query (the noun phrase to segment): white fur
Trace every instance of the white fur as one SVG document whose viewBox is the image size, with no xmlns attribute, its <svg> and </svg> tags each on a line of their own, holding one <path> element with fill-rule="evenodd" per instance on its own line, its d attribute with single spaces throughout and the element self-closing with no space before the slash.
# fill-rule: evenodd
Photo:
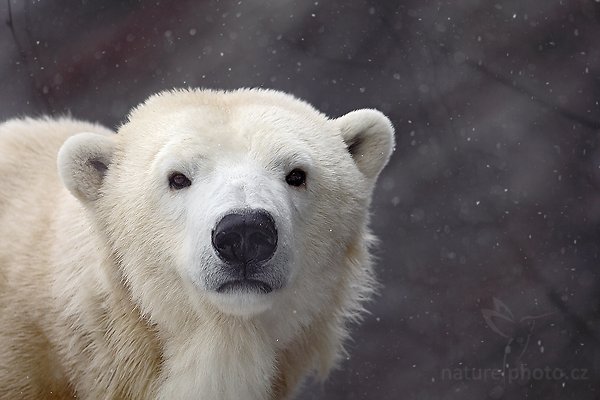
<svg viewBox="0 0 600 400">
<path fill-rule="evenodd" d="M 113 139 L 108 135 L 103 135 L 95 133 L 84 132 L 68 138 L 62 146 L 58 154 L 59 175 L 66 188 L 76 197 L 83 202 L 96 200 L 99 194 L 99 190 L 103 179 L 103 171 L 110 163 L 113 152 Z"/>
<path fill-rule="evenodd" d="M 16 267 L 28 272 L 0 283 L 6 294 L 0 296 L 0 339 L 14 340 L 13 318 L 6 308 L 8 304 L 21 303 L 32 309 L 30 319 L 38 328 L 24 338 L 21 347 L 0 353 L 0 362 L 34 359 L 39 333 L 47 339 L 48 360 L 32 371 L 38 382 L 50 382 L 65 393 L 76 392 L 79 398 L 115 397 L 176 399 L 252 399 L 289 398 L 306 375 L 315 369 L 324 377 L 340 355 L 348 321 L 357 318 L 372 289 L 372 267 L 369 253 L 368 208 L 374 183 L 393 151 L 393 130 L 387 118 L 375 110 L 358 110 L 332 121 L 297 99 L 278 92 L 255 90 L 220 92 L 193 90 L 161 93 L 134 110 L 115 136 L 100 128 L 73 121 L 14 121 L 0 126 L 0 155 L 17 150 L 20 157 L 0 163 L 0 175 L 7 186 L 20 187 L 14 175 L 20 167 L 34 190 L 0 190 L 0 235 L 17 229 L 22 246 L 11 240 L 0 248 L 0 276 L 12 276 Z M 270 293 L 217 293 L 214 286 L 226 278 L 226 269 L 212 247 L 211 232 L 222 216 L 234 210 L 258 209 L 271 213 L 278 231 L 278 250 L 259 273 L 281 286 Z M 20 388 L 21 375 L 0 371 L 0 398 Z M 24 202 L 47 218 L 43 224 L 32 217 L 30 225 L 20 226 L 15 214 Z M 285 182 L 286 175 L 296 167 L 307 172 L 306 186 L 292 187 Z M 168 176 L 174 172 L 184 173 L 193 184 L 179 191 L 168 187 Z M 36 255 L 26 251 L 33 227 L 40 236 L 35 243 L 46 250 Z M 58 154 L 58 172 L 68 192 L 61 188 L 56 173 L 49 172 L 51 156 Z M 39 397 L 44 391 L 42 383 L 31 383 L 27 390 Z M 31 151 L 32 146 L 45 155 L 41 159 Z M 48 132 L 34 140 L 34 130 Z M 31 160 L 18 165 L 18 158 Z M 44 284 L 29 277 L 41 277 Z"/>
</svg>

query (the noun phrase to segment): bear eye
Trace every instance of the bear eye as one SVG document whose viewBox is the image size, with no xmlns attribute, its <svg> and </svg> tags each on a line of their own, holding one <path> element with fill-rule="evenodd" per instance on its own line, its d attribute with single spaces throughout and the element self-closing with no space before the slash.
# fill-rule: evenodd
<svg viewBox="0 0 600 400">
<path fill-rule="evenodd" d="M 299 169 L 293 169 L 286 177 L 286 184 L 287 182 L 290 186 L 294 186 L 296 187 L 300 186 L 306 183 L 306 174 L 303 170 Z"/>
<path fill-rule="evenodd" d="M 184 175 L 182 173 L 177 172 L 173 173 L 169 176 L 169 184 L 170 188 L 177 190 L 182 189 L 191 185 L 191 181 Z"/>
</svg>

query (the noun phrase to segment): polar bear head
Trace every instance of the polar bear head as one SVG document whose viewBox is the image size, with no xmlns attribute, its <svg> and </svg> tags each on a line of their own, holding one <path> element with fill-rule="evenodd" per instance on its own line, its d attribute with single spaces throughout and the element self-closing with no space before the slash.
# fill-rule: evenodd
<svg viewBox="0 0 600 400">
<path fill-rule="evenodd" d="M 112 136 L 84 132 L 68 139 L 58 153 L 59 172 L 66 188 L 84 205 L 113 256 L 122 281 L 142 310 L 155 320 L 167 323 L 179 314 L 179 320 L 211 310 L 215 313 L 251 318 L 264 314 L 308 319 L 330 304 L 359 299 L 368 288 L 370 265 L 367 252 L 370 236 L 367 228 L 369 203 L 375 181 L 390 157 L 394 144 L 392 124 L 381 112 L 367 109 L 355 111 L 336 119 L 329 119 L 306 103 L 283 93 L 265 90 L 241 90 L 230 92 L 190 90 L 164 92 L 153 96 L 131 112 L 127 122 Z"/>
</svg>

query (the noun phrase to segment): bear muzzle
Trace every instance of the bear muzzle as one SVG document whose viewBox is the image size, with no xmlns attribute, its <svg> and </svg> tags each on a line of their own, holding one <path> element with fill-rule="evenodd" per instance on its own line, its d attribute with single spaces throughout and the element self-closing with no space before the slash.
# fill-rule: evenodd
<svg viewBox="0 0 600 400">
<path fill-rule="evenodd" d="M 230 266 L 242 268 L 249 264 L 261 264 L 269 260 L 274 254 L 277 248 L 278 238 L 277 231 L 274 220 L 270 213 L 259 209 L 226 214 L 217 224 L 212 233 L 212 245 L 218 256 Z"/>
<path fill-rule="evenodd" d="M 250 210 L 250 211 L 227 214 L 219 221 L 212 233 L 212 245 L 219 257 L 229 265 L 242 267 L 250 263 L 257 264 L 263 263 L 271 258 L 276 251 L 278 239 L 274 219 L 269 213 L 263 210 Z"/>
<path fill-rule="evenodd" d="M 277 248 L 278 240 L 278 235 L 274 219 L 267 211 L 259 209 L 252 209 L 233 212 L 222 217 L 212 232 L 212 245 L 219 258 L 227 264 L 230 273 L 234 278 L 223 283 L 217 288 L 217 292 L 226 292 L 242 290 L 263 293 L 268 293 L 274 290 L 272 286 L 260 279 L 255 279 L 256 273 L 260 271 L 266 262 L 272 258 Z"/>
</svg>

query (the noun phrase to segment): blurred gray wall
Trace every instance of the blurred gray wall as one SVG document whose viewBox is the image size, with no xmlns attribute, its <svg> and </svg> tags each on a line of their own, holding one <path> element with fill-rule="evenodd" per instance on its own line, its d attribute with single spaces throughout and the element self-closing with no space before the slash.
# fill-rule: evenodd
<svg viewBox="0 0 600 400">
<path fill-rule="evenodd" d="M 600 283 L 598 259 L 600 252 L 600 152 L 597 145 L 600 126 L 600 1 L 592 0 L 485 1 L 481 0 L 431 1 L 290 1 L 225 0 L 221 1 L 56 1 L 14 0 L 0 5 L 0 64 L 0 120 L 22 115 L 67 114 L 117 127 L 131 107 L 158 90 L 186 86 L 214 88 L 265 87 L 292 92 L 334 117 L 356 108 L 375 107 L 389 115 L 397 130 L 397 150 L 377 189 L 372 227 L 381 239 L 378 273 L 384 285 L 361 326 L 354 327 L 354 339 L 348 346 L 350 356 L 324 385 L 308 383 L 300 399 L 600 399 Z M 548 368 L 564 375 L 541 376 L 534 373 Z M 504 377 L 490 377 L 486 371 L 504 371 Z M 513 379 L 508 375 L 518 367 L 524 372 Z"/>
</svg>

